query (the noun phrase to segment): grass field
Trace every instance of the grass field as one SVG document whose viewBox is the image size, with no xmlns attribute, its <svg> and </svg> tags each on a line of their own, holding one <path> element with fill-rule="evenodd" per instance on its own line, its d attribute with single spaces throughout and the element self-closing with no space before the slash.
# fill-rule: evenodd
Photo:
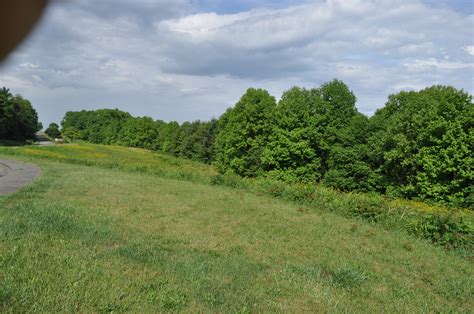
<svg viewBox="0 0 474 314">
<path fill-rule="evenodd" d="M 366 312 L 471 312 L 474 307 L 473 296 L 474 290 L 472 261 L 461 255 L 413 237 L 402 230 L 387 230 L 376 224 L 350 218 L 316 207 L 305 207 L 300 204 L 240 189 L 210 184 L 215 173 L 211 167 L 138 149 L 79 144 L 43 147 L 0 148 L 0 158 L 13 158 L 35 163 L 43 169 L 44 175 L 32 184 L 12 195 L 0 197 L 0 312 L 62 311 L 105 312 L 111 311 L 260 312 L 280 311 L 287 312 L 341 311 Z"/>
</svg>

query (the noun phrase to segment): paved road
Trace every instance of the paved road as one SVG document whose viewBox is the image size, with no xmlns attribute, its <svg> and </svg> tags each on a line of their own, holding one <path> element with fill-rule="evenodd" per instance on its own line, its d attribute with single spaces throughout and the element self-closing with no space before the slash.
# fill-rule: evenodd
<svg viewBox="0 0 474 314">
<path fill-rule="evenodd" d="M 49 141 L 39 141 L 37 142 L 39 146 L 49 146 L 54 144 L 53 142 Z"/>
<path fill-rule="evenodd" d="M 32 181 L 36 178 L 42 174 L 41 169 L 34 165 L 11 160 L 0 159 L 0 195 L 3 195 L 15 192 L 16 191 L 26 184 Z"/>
<path fill-rule="evenodd" d="M 38 144 L 38 145 L 42 146 L 46 146 L 53 145 L 53 143 L 49 138 L 44 132 L 38 132 L 37 134 L 36 132 L 36 137 Z"/>
</svg>

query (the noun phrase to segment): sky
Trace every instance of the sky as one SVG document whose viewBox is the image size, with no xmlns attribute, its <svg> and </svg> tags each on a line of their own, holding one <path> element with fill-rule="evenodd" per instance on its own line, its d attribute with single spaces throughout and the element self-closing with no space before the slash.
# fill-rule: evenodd
<svg viewBox="0 0 474 314">
<path fill-rule="evenodd" d="M 435 84 L 450 85 L 474 94 L 474 2 L 469 0 L 249 0 L 58 0 L 52 3 L 34 32 L 0 67 L 0 86 L 6 86 L 13 94 L 20 94 L 31 101 L 44 125 L 61 120 L 65 112 L 86 109 L 117 108 L 138 116 L 149 116 L 155 119 L 180 122 L 218 117 L 229 107 L 234 105 L 249 87 L 266 89 L 279 100 L 284 91 L 294 86 L 312 88 L 336 78 L 345 82 L 357 97 L 357 110 L 368 115 L 385 105 L 388 95 L 404 90 L 419 90 Z"/>
</svg>

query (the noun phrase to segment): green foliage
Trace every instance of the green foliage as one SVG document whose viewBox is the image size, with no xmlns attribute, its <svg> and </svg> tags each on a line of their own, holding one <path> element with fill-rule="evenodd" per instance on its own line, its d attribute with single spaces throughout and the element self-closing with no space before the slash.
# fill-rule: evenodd
<svg viewBox="0 0 474 314">
<path fill-rule="evenodd" d="M 262 162 L 265 168 L 269 171 L 268 176 L 287 181 L 300 181 L 315 182 L 320 179 L 322 171 L 324 154 L 322 151 L 326 146 L 321 142 L 322 138 L 321 129 L 318 124 L 321 122 L 321 116 L 314 113 L 321 102 L 321 97 L 317 94 L 315 90 L 308 90 L 295 87 L 284 93 L 276 109 L 271 132 L 262 155 Z"/>
<path fill-rule="evenodd" d="M 327 165 L 327 171 L 322 181 L 326 185 L 345 191 L 357 191 L 366 192 L 375 190 L 378 177 L 377 173 L 373 170 L 369 158 L 370 152 L 367 143 L 367 135 L 370 131 L 369 127 L 368 118 L 362 114 L 358 113 L 351 117 L 349 121 L 344 125 L 337 129 L 337 142 L 331 145 Z"/>
<path fill-rule="evenodd" d="M 30 102 L 19 95 L 13 96 L 4 86 L 0 91 L 0 139 L 13 140 L 17 140 L 22 141 L 35 138 L 35 133 L 40 129 L 40 125 L 38 121 L 38 116 L 36 111 L 32 106 Z"/>
<path fill-rule="evenodd" d="M 363 147 L 359 147 L 364 142 L 358 136 L 363 129 L 365 116 L 358 114 L 355 105 L 356 97 L 342 81 L 334 80 L 321 86 L 310 90 L 294 87 L 284 93 L 274 114 L 273 128 L 262 157 L 265 168 L 269 170 L 268 176 L 293 182 L 318 182 L 323 178 L 328 184 L 346 190 L 359 188 L 360 177 L 368 176 L 369 168 L 363 161 L 364 153 Z"/>
<path fill-rule="evenodd" d="M 254 177 L 262 174 L 265 168 L 261 161 L 262 153 L 265 145 L 272 131 L 270 120 L 276 106 L 275 98 L 271 96 L 267 91 L 260 89 L 251 89 L 246 91 L 234 108 L 228 110 L 221 119 L 218 133 L 216 139 L 216 159 L 215 163 L 218 169 L 223 172 L 232 172 L 243 176 Z"/>
<path fill-rule="evenodd" d="M 48 127 L 45 132 L 50 138 L 57 138 L 61 137 L 61 133 L 59 129 L 59 125 L 55 123 L 51 123 Z"/>
<path fill-rule="evenodd" d="M 79 130 L 73 127 L 67 127 L 63 129 L 62 134 L 63 139 L 67 142 L 73 142 L 75 141 L 84 139 L 84 137 L 83 133 Z"/>
<path fill-rule="evenodd" d="M 179 156 L 193 160 L 200 161 L 209 164 L 214 160 L 214 144 L 217 125 L 217 120 L 214 119 L 208 122 L 195 121 L 189 124 L 183 124 L 181 128 L 181 133 L 182 137 L 180 141 L 179 150 Z"/>
<path fill-rule="evenodd" d="M 88 111 L 84 110 L 79 112 L 67 112 L 61 123 L 63 130 L 71 127 L 81 132 L 83 140 L 99 144 L 115 144 L 120 140 L 119 137 L 120 132 L 123 125 L 127 120 L 131 118 L 131 114 L 115 109 L 102 109 L 94 111 Z"/>
<path fill-rule="evenodd" d="M 418 92 L 401 92 L 395 95 L 391 95 L 385 107 L 377 111 L 372 119 L 375 131 L 370 139 L 371 157 L 376 172 L 380 174 L 380 180 L 377 189 L 391 195 L 428 200 L 466 207 L 474 208 L 470 195 L 474 178 L 474 159 L 473 154 L 474 132 L 473 128 L 474 120 L 474 108 L 471 95 L 451 87 L 434 86 Z"/>
<path fill-rule="evenodd" d="M 179 154 L 179 150 L 177 148 L 177 144 L 178 136 L 180 132 L 180 127 L 179 122 L 173 121 L 169 123 L 163 124 L 160 128 L 160 132 L 159 137 L 161 144 L 161 150 L 170 154 L 175 155 Z"/>
<path fill-rule="evenodd" d="M 124 146 L 133 147 L 137 147 L 155 150 L 159 148 L 157 140 L 158 136 L 158 124 L 152 119 L 148 117 L 138 118 L 134 118 L 130 117 L 123 122 L 123 124 L 118 127 L 119 132 L 116 138 L 112 140 L 114 144 L 119 144 Z"/>
<path fill-rule="evenodd" d="M 208 164 L 213 163 L 221 173 L 232 173 L 246 177 L 264 177 L 288 182 L 321 183 L 341 191 L 377 192 L 389 195 L 445 204 L 455 207 L 474 208 L 474 162 L 473 153 L 474 133 L 473 129 L 474 113 L 471 96 L 452 87 L 434 86 L 418 92 L 402 92 L 390 96 L 386 105 L 370 118 L 356 111 L 356 96 L 342 81 L 333 80 L 315 88 L 309 89 L 294 87 L 285 92 L 278 104 L 266 90 L 249 88 L 236 105 L 228 110 L 217 120 L 213 119 L 208 122 L 197 121 L 185 123 L 156 121 L 148 117 L 133 117 L 124 111 L 106 109 L 93 111 L 68 112 L 62 122 L 63 130 L 73 129 L 70 139 L 81 139 L 92 143 L 111 144 L 156 150 Z"/>
<path fill-rule="evenodd" d="M 214 158 L 214 142 L 217 126 L 217 120 L 212 120 L 208 122 L 195 121 L 191 123 L 186 122 L 181 125 L 174 121 L 167 123 L 147 117 L 133 117 L 129 114 L 116 109 L 103 109 L 92 111 L 67 112 L 62 122 L 63 132 L 69 132 L 67 138 L 71 141 L 79 139 L 93 143 L 118 145 L 164 151 L 173 155 L 207 163 L 211 163 Z"/>
<path fill-rule="evenodd" d="M 430 240 L 431 242 L 439 244 L 449 248 L 466 247 L 473 249 L 474 245 L 474 226 L 468 221 L 462 217 L 457 217 L 450 214 L 429 214 L 415 221 L 411 226 L 410 231 L 417 236 L 423 238 Z"/>
</svg>

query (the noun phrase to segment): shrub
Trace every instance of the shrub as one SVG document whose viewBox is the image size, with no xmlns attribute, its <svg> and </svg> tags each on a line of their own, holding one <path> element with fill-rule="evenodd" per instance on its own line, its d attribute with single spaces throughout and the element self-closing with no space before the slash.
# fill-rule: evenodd
<svg viewBox="0 0 474 314">
<path fill-rule="evenodd" d="M 472 249 L 474 246 L 474 228 L 469 222 L 462 217 L 456 217 L 452 215 L 440 214 L 427 214 L 416 219 L 409 227 L 410 232 L 419 237 L 427 239 L 434 243 L 436 243 L 449 248 L 457 248 L 459 247 Z"/>
</svg>

